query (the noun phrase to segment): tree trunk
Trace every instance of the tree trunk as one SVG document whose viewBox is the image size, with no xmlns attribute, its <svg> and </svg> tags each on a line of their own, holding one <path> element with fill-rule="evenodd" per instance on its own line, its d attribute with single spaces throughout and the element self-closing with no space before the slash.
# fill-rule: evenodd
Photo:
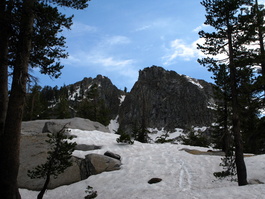
<svg viewBox="0 0 265 199">
<path fill-rule="evenodd" d="M 47 190 L 48 185 L 50 181 L 50 173 L 48 173 L 46 177 L 46 179 L 43 187 L 39 194 L 38 193 L 37 199 L 42 199 L 44 195 L 46 190 Z"/>
<path fill-rule="evenodd" d="M 8 53 L 9 35 L 10 29 L 8 21 L 9 11 L 10 13 L 9 8 L 7 10 L 7 4 L 5 0 L 4 0 L 0 2 L 0 52 L 0 135 L 4 133 L 4 127 L 7 109 L 8 97 Z"/>
<path fill-rule="evenodd" d="M 224 95 L 224 114 L 223 118 L 224 122 L 223 128 L 224 128 L 223 142 L 223 146 L 222 149 L 226 156 L 230 156 L 231 154 L 231 134 L 229 130 L 228 121 L 228 98 L 226 92 Z"/>
<path fill-rule="evenodd" d="M 0 166 L 0 194 L 1 198 L 10 199 L 16 199 L 20 198 L 17 183 L 17 178 L 19 167 L 20 136 L 22 119 L 23 107 L 25 103 L 26 87 L 27 78 L 28 74 L 28 65 L 30 53 L 31 45 L 31 39 L 34 15 L 33 14 L 33 8 L 35 0 L 24 0 L 22 7 L 22 16 L 20 26 L 20 32 L 18 40 L 17 50 L 15 63 L 13 73 L 11 92 L 9 99 L 5 123 L 4 133 L 0 136 L 0 156 L 2 160 Z"/>
<path fill-rule="evenodd" d="M 34 105 L 35 107 L 35 100 L 36 94 L 34 91 L 32 94 L 31 106 L 29 120 L 32 121 L 33 119 L 34 107 L 35 109 Z"/>
<path fill-rule="evenodd" d="M 234 51 L 233 47 L 232 34 L 231 27 L 228 21 L 227 22 L 227 31 L 229 50 L 229 61 L 230 77 L 232 104 L 232 119 L 233 127 L 232 129 L 234 137 L 235 145 L 235 159 L 237 171 L 238 183 L 239 186 L 245 185 L 249 184 L 247 182 L 247 173 L 245 164 L 244 160 L 243 149 L 243 143 L 240 130 L 240 125 L 238 97 L 237 87 L 236 72 L 236 67 L 234 61 Z"/>
</svg>

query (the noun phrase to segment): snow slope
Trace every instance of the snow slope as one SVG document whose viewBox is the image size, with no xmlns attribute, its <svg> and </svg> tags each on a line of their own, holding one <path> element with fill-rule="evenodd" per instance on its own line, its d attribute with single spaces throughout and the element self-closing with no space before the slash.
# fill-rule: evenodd
<svg viewBox="0 0 265 199">
<path fill-rule="evenodd" d="M 225 180 L 219 181 L 213 176 L 213 172 L 220 171 L 219 165 L 221 156 L 199 155 L 192 155 L 180 149 L 187 148 L 207 151 L 206 148 L 188 146 L 173 144 L 144 144 L 137 142 L 131 145 L 118 144 L 116 141 L 117 135 L 98 131 L 84 131 L 72 129 L 71 134 L 79 136 L 72 141 L 82 144 L 91 144 L 103 146 L 102 149 L 88 152 L 74 151 L 74 156 L 83 157 L 89 153 L 95 153 L 102 154 L 108 150 L 121 155 L 122 159 L 122 165 L 121 170 L 109 172 L 105 172 L 97 175 L 91 176 L 87 179 L 77 183 L 67 186 L 63 186 L 46 192 L 44 198 L 49 199 L 83 199 L 86 195 L 85 190 L 88 185 L 92 187 L 98 194 L 97 199 L 225 199 L 232 199 L 236 198 L 245 199 L 260 199 L 265 198 L 265 185 L 261 184 L 257 184 L 240 187 L 238 187 L 236 182 L 232 182 Z M 257 179 L 265 183 L 265 154 L 259 156 L 249 157 L 245 159 L 248 171 L 248 180 Z M 21 189 L 20 191 L 23 199 L 36 199 L 38 192 Z M 148 180 L 155 177 L 161 178 L 162 182 L 155 184 L 147 184 Z"/>
</svg>

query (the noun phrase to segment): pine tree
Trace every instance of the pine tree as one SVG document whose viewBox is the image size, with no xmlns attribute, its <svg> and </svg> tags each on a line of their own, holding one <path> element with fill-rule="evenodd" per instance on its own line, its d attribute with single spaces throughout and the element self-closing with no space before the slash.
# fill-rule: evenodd
<svg viewBox="0 0 265 199">
<path fill-rule="evenodd" d="M 76 144 L 75 142 L 68 142 L 67 139 L 70 140 L 74 137 L 68 137 L 64 134 L 70 130 L 67 130 L 65 126 L 60 130 L 61 131 L 51 134 L 47 135 L 49 139 L 45 141 L 49 144 L 50 148 L 50 151 L 48 151 L 48 155 L 46 163 L 36 166 L 33 170 L 29 170 L 28 172 L 28 176 L 33 179 L 36 178 L 44 178 L 45 180 L 44 186 L 38 195 L 37 199 L 42 199 L 44 194 L 48 187 L 51 177 L 52 176 L 53 176 L 55 180 L 59 175 L 63 173 L 68 167 L 72 166 L 72 160 L 71 162 L 72 152 L 74 151 Z"/>
<path fill-rule="evenodd" d="M 69 106 L 68 100 L 66 96 L 62 94 L 63 95 L 60 95 L 56 108 L 55 115 L 57 115 L 58 120 L 59 118 L 61 119 L 70 118 L 71 116 Z"/>
<path fill-rule="evenodd" d="M 229 79 L 228 68 L 226 64 L 221 64 L 219 65 L 214 66 L 216 67 L 211 67 L 210 66 L 209 71 L 213 72 L 213 78 L 215 81 L 216 85 L 214 94 L 215 92 L 216 99 L 220 99 L 216 102 L 217 119 L 216 123 L 213 127 L 214 130 L 212 135 L 214 139 L 213 140 L 216 146 L 214 147 L 221 148 L 225 153 L 225 154 L 229 155 L 232 145 L 232 134 L 230 129 L 231 123 L 231 91 L 229 88 Z"/>
<path fill-rule="evenodd" d="M 117 143 L 129 144 L 133 145 L 131 144 L 134 144 L 134 141 L 132 139 L 130 134 L 126 133 L 120 128 L 115 133 L 120 135 L 119 138 L 116 139 Z"/>
<path fill-rule="evenodd" d="M 137 127 L 137 122 L 135 125 L 133 134 L 135 135 L 135 140 L 136 140 L 143 143 L 148 143 L 148 134 L 149 132 L 146 125 L 146 101 L 145 96 L 143 92 L 143 91 L 140 92 L 142 99 L 142 110 L 141 121 L 139 123 L 140 128 Z"/>
<path fill-rule="evenodd" d="M 205 24 L 212 26 L 215 30 L 215 32 L 209 33 L 202 31 L 199 32 L 200 37 L 205 39 L 205 43 L 197 46 L 209 57 L 200 60 L 199 62 L 205 66 L 211 69 L 219 70 L 221 64 L 227 64 L 227 68 L 229 76 L 229 90 L 231 93 L 232 130 L 235 144 L 235 160 L 237 171 L 238 184 L 239 186 L 247 184 L 247 173 L 243 153 L 243 144 L 241 132 L 241 109 L 239 100 L 240 96 L 239 89 L 244 83 L 244 78 L 250 78 L 245 76 L 249 70 L 248 64 L 248 51 L 244 48 L 245 41 L 243 37 L 244 33 L 239 28 L 239 11 L 242 6 L 251 3 L 251 1 L 245 0 L 204 0 L 200 3 L 206 8 L 206 19 Z M 222 60 L 212 58 L 217 55 L 223 55 L 228 56 Z"/>
<path fill-rule="evenodd" d="M 41 91 L 41 87 L 39 85 L 35 84 L 30 90 L 30 91 L 27 95 L 26 99 L 26 103 L 24 109 L 24 113 L 23 120 L 34 120 L 39 119 L 39 117 L 43 110 L 43 106 L 41 102 L 40 95 Z"/>
<path fill-rule="evenodd" d="M 99 93 L 99 89 L 97 84 L 93 84 L 89 89 L 86 94 L 86 96 L 82 101 L 78 108 L 78 116 L 102 123 L 104 125 L 108 125 L 110 120 L 110 116 L 109 111 L 106 106 L 104 100 L 100 97 Z"/>
<path fill-rule="evenodd" d="M 261 87 L 263 91 L 263 104 L 265 101 L 265 47 L 264 40 L 265 28 L 264 30 L 265 23 L 264 19 L 265 13 L 264 5 L 259 5 L 258 0 L 255 0 L 252 7 L 252 15 L 249 16 L 255 15 L 253 16 L 255 17 L 251 17 L 247 18 L 250 19 L 252 24 L 252 27 L 250 32 L 254 34 L 252 34 L 252 39 L 256 41 L 258 37 L 258 40 L 259 45 L 258 54 L 256 60 L 257 60 L 256 63 L 260 64 L 261 68 L 261 74 L 260 81 Z M 254 20 L 254 24 L 253 22 Z"/>
<path fill-rule="evenodd" d="M 252 143 L 258 142 L 259 133 L 263 133 L 265 131 L 257 131 L 258 126 L 260 118 L 259 114 L 259 110 L 264 106 L 264 93 L 265 89 L 264 85 L 265 71 L 265 61 L 264 57 L 265 53 L 264 44 L 264 16 L 265 12 L 264 9 L 264 5 L 259 5 L 257 0 L 250 2 L 248 6 L 241 7 L 241 13 L 238 18 L 239 22 L 238 26 L 240 31 L 244 33 L 239 37 L 239 41 L 246 44 L 245 53 L 246 51 L 244 62 L 245 67 L 241 67 L 238 71 L 240 78 L 239 85 L 239 96 L 241 111 L 242 123 L 241 123 L 243 138 L 246 152 L 255 153 L 258 151 L 257 146 Z M 257 66 L 260 67 L 256 70 Z"/>
<path fill-rule="evenodd" d="M 42 73 L 51 75 L 58 76 L 62 67 L 58 60 L 66 56 L 63 49 L 64 42 L 63 38 L 57 37 L 57 33 L 71 25 L 71 20 L 60 14 L 56 6 L 64 6 L 77 9 L 85 9 L 89 0 L 64 0 L 66 1 L 56 0 L 47 1 L 29 0 L 18 1 L 10 0 L 0 0 L 0 80 L 0 156 L 2 160 L 0 167 L 0 194 L 2 198 L 9 199 L 16 199 L 20 197 L 17 185 L 17 177 L 19 166 L 19 153 L 20 133 L 26 94 L 26 86 L 29 75 L 29 67 L 40 67 Z M 11 72 L 11 85 L 10 96 L 7 95 L 8 77 L 8 66 Z M 44 40 L 34 38 L 36 35 L 45 37 Z M 42 16 L 47 19 L 39 23 Z M 47 35 L 47 32 L 54 36 Z M 37 48 L 38 45 L 44 48 Z"/>
</svg>

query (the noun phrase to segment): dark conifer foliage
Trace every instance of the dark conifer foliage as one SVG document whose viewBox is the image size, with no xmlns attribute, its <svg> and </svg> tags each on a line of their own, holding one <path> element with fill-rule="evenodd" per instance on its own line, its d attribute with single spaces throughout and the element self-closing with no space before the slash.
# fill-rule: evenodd
<svg viewBox="0 0 265 199">
<path fill-rule="evenodd" d="M 39 67 L 41 73 L 47 74 L 55 77 L 59 77 L 62 66 L 59 61 L 61 58 L 65 58 L 67 54 L 65 51 L 65 38 L 58 35 L 64 28 L 70 28 L 72 17 L 67 17 L 59 12 L 56 6 L 64 6 L 76 9 L 85 9 L 89 0 L 25 0 L 21 1 L 9 0 L 1 0 L 0 3 L 0 92 L 0 154 L 2 161 L 0 165 L 0 194 L 2 198 L 9 199 L 14 199 L 21 198 L 17 186 L 17 177 L 19 165 L 19 148 L 21 123 L 23 116 L 23 110 L 26 98 L 26 86 L 29 79 L 29 67 Z M 12 82 L 10 92 L 8 96 L 8 78 Z M 12 71 L 9 77 L 8 71 Z"/>
<path fill-rule="evenodd" d="M 76 144 L 75 142 L 68 142 L 74 137 L 67 137 L 66 133 L 70 131 L 68 130 L 67 129 L 65 125 L 60 131 L 53 134 L 48 134 L 48 139 L 45 141 L 49 144 L 50 148 L 48 152 L 48 154 L 47 161 L 43 164 L 36 166 L 33 170 L 29 170 L 28 172 L 28 176 L 33 179 L 36 178 L 44 178 L 45 182 L 41 191 L 38 195 L 37 199 L 42 199 L 44 194 L 48 187 L 50 181 L 52 176 L 55 179 L 61 174 L 69 167 L 72 166 L 72 152 L 74 151 Z"/>
<path fill-rule="evenodd" d="M 110 113 L 108 109 L 105 105 L 105 103 L 103 99 L 99 97 L 98 85 L 96 84 L 94 84 L 86 91 L 85 96 L 85 97 L 78 106 L 77 109 L 77 116 L 85 118 L 102 123 L 104 125 L 108 125 L 111 118 L 110 117 Z M 80 92 L 84 94 L 84 90 Z"/>
<path fill-rule="evenodd" d="M 227 127 L 225 123 L 229 121 L 227 116 L 229 115 L 228 109 L 226 108 L 229 98 L 231 110 L 232 131 L 234 139 L 235 149 L 235 160 L 237 171 L 238 185 L 247 185 L 247 173 L 243 153 L 243 142 L 241 133 L 242 123 L 241 112 L 242 108 L 240 105 L 240 98 L 243 93 L 239 91 L 242 87 L 246 87 L 251 79 L 251 75 L 252 73 L 248 57 L 247 58 L 248 52 L 244 46 L 246 40 L 241 38 L 244 36 L 244 32 L 239 28 L 240 9 L 242 6 L 249 5 L 252 1 L 244 0 L 231 0 L 227 1 L 221 0 L 205 0 L 200 3 L 205 7 L 206 13 L 206 19 L 205 24 L 212 26 L 215 31 L 211 33 L 207 33 L 203 31 L 199 32 L 200 37 L 205 39 L 205 43 L 197 46 L 209 57 L 198 60 L 201 64 L 209 68 L 210 71 L 213 71 L 217 82 L 222 88 L 224 92 L 222 100 L 225 102 L 223 108 L 226 112 L 223 118 L 223 135 L 226 136 L 228 135 Z M 224 54 L 224 59 L 213 58 L 214 56 Z M 229 147 L 224 145 L 224 149 L 228 152 Z M 224 141 L 224 143 L 228 143 L 229 135 Z"/>
<path fill-rule="evenodd" d="M 26 99 L 26 103 L 24 109 L 23 121 L 24 120 L 34 120 L 39 119 L 40 115 L 44 110 L 44 104 L 42 104 L 41 95 L 41 86 L 40 86 L 36 84 L 30 89 L 30 93 L 27 94 Z"/>
<path fill-rule="evenodd" d="M 234 154 L 235 156 L 235 163 L 237 170 L 238 184 L 243 185 L 247 184 L 246 177 L 246 168 L 244 163 L 243 152 L 261 153 L 264 149 L 262 137 L 264 130 L 260 128 L 263 120 L 258 112 L 264 107 L 264 52 L 264 10 L 263 6 L 259 5 L 257 0 L 205 0 L 201 2 L 207 12 L 205 24 L 212 26 L 215 30 L 210 33 L 203 31 L 199 32 L 200 37 L 205 39 L 205 43 L 197 46 L 207 56 L 199 60 L 199 63 L 207 67 L 209 71 L 213 72 L 213 78 L 217 86 L 217 96 L 220 100 L 217 107 L 219 117 L 217 123 L 214 134 L 221 142 L 216 143 L 226 152 L 227 158 Z M 259 48 L 253 48 L 254 43 L 259 45 Z M 235 152 L 231 151 L 235 147 Z M 257 65 L 259 69 L 256 71 Z"/>
</svg>

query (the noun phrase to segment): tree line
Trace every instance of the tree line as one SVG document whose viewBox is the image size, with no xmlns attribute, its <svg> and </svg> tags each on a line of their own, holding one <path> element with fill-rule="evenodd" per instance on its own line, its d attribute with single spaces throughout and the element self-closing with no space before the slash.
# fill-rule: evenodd
<svg viewBox="0 0 265 199">
<path fill-rule="evenodd" d="M 81 85 L 77 93 L 73 85 L 60 87 L 56 86 L 55 87 L 47 86 L 42 87 L 36 84 L 27 90 L 25 108 L 24 106 L 23 120 L 26 121 L 40 119 L 63 119 L 67 118 L 80 117 L 88 119 L 102 123 L 104 125 L 108 125 L 111 119 L 110 111 L 105 102 L 99 95 L 98 85 L 94 84 L 89 88 L 85 88 Z"/>
</svg>

